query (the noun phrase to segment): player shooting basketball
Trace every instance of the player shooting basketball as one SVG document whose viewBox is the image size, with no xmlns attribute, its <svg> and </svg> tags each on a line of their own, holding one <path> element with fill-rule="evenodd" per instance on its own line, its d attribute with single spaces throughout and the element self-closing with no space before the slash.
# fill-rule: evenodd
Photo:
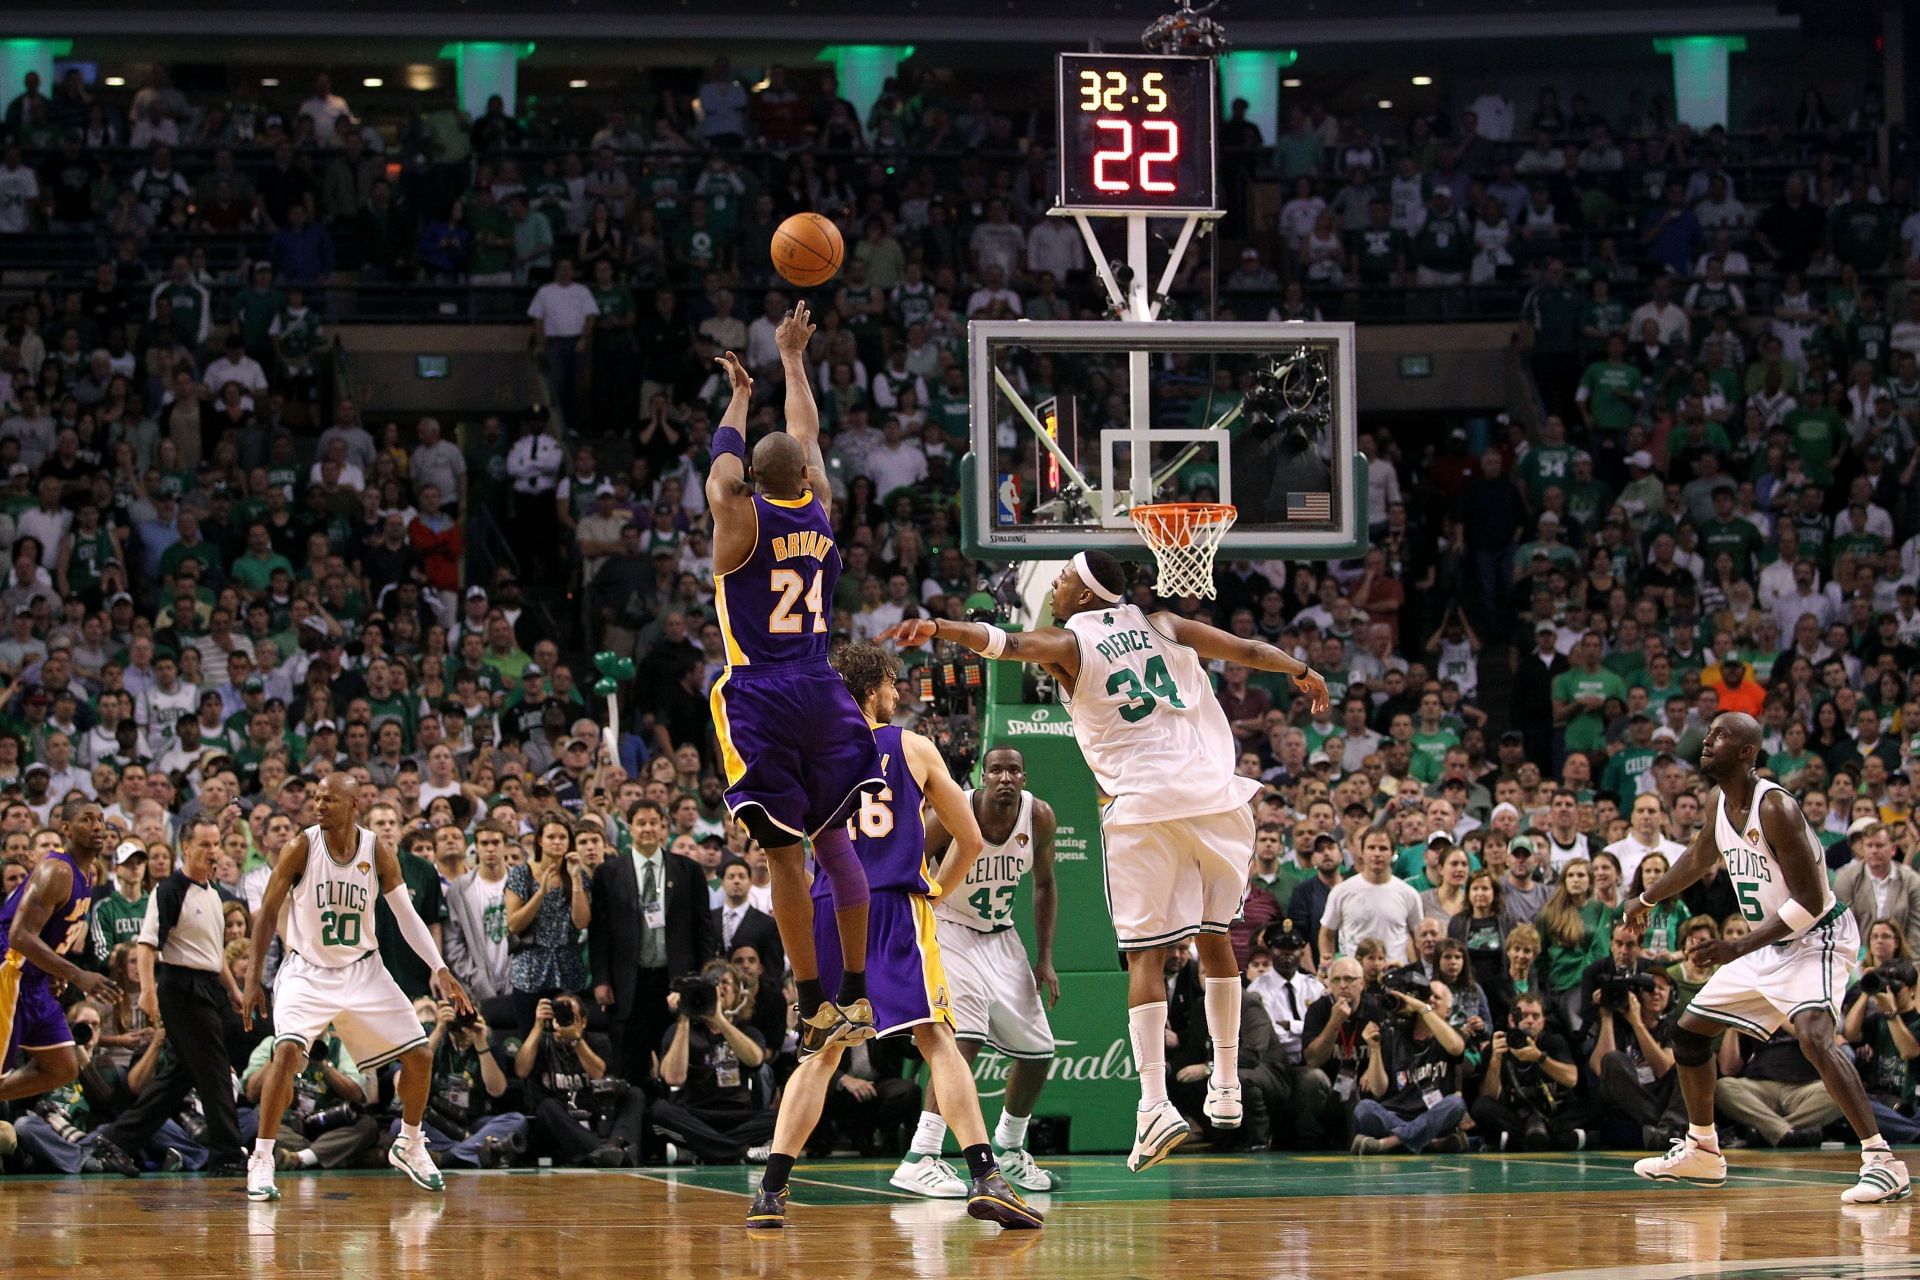
<svg viewBox="0 0 1920 1280">
<path fill-rule="evenodd" d="M 1245 893 L 1255 834 L 1250 804 L 1260 783 L 1236 775 L 1233 733 L 1213 693 L 1205 661 L 1228 660 L 1294 677 L 1317 714 L 1330 705 L 1322 676 L 1270 643 L 1242 638 L 1166 611 L 1148 615 L 1123 600 L 1127 584 L 1122 563 L 1105 552 L 1078 553 L 1054 582 L 1050 607 L 1062 625 L 1014 633 L 983 623 L 918 620 L 904 621 L 886 634 L 901 645 L 914 646 L 936 639 L 952 640 L 987 658 L 1039 664 L 1061 683 L 1077 740 L 1106 802 L 1102 820 L 1109 898 L 1120 948 L 1129 954 L 1129 1025 L 1142 1094 L 1129 1168 L 1137 1172 L 1156 1164 L 1188 1135 L 1189 1127 L 1167 1097 L 1165 1079 L 1166 991 L 1163 950 L 1195 937 L 1205 981 L 1204 1005 L 1214 1058 L 1203 1111 L 1215 1128 L 1237 1128 L 1243 1112 L 1237 1066 L 1241 986 L 1227 931 Z"/>
<path fill-rule="evenodd" d="M 717 359 L 731 380 L 732 398 L 714 437 L 706 493 L 714 518 L 715 575 L 715 601 L 728 667 L 710 691 L 711 709 L 727 778 L 728 809 L 766 849 L 772 874 L 772 907 L 799 992 L 803 1053 L 872 1037 L 874 1027 L 866 997 L 867 881 L 844 825 L 864 793 L 882 788 L 882 771 L 870 728 L 827 657 L 831 602 L 842 564 L 831 524 L 831 493 L 819 444 L 819 420 L 805 354 L 814 328 L 801 301 L 776 330 L 785 381 L 786 430 L 764 436 L 754 448 L 751 484 L 746 472 L 744 435 L 754 383 L 732 351 Z M 828 1002 L 819 980 L 803 841 L 811 839 L 815 861 L 831 884 L 844 967 L 835 1002 Z"/>
</svg>

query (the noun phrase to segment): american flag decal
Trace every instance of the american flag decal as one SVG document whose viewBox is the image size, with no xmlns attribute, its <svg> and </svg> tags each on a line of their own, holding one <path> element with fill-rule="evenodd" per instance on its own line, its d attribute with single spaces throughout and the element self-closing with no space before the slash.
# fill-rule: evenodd
<svg viewBox="0 0 1920 1280">
<path fill-rule="evenodd" d="M 1291 520 L 1303 520 L 1326 521 L 1331 519 L 1330 494 L 1324 492 L 1316 493 L 1290 493 L 1286 494 L 1286 519 Z"/>
</svg>

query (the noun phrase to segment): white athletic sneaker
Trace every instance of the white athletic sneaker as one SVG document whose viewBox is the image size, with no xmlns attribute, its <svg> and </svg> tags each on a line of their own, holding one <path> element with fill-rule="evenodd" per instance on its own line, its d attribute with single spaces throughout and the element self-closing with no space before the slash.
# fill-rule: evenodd
<svg viewBox="0 0 1920 1280">
<path fill-rule="evenodd" d="M 1912 1194 L 1906 1165 L 1889 1154 L 1873 1153 L 1864 1156 L 1858 1183 L 1841 1194 L 1843 1202 L 1851 1204 L 1869 1204 L 1905 1200 Z"/>
<path fill-rule="evenodd" d="M 253 1152 L 249 1154 L 246 1172 L 246 1196 L 248 1200 L 258 1202 L 277 1201 L 281 1196 L 274 1182 L 275 1166 L 275 1155 L 270 1151 L 264 1154 Z"/>
<path fill-rule="evenodd" d="M 918 1154 L 909 1152 L 891 1176 L 890 1184 L 897 1188 L 931 1198 L 948 1199 L 965 1199 L 969 1194 L 968 1183 L 946 1162 L 938 1156 Z"/>
<path fill-rule="evenodd" d="M 1022 1147 L 997 1150 L 996 1157 L 1004 1176 L 1018 1189 L 1030 1192 L 1050 1192 L 1058 1187 L 1058 1178 L 1053 1172 L 1039 1167 L 1027 1150 Z"/>
<path fill-rule="evenodd" d="M 1150 1168 L 1162 1160 L 1190 1134 L 1190 1127 L 1170 1101 L 1163 1101 L 1151 1109 L 1141 1110 L 1137 1113 L 1136 1140 L 1127 1162 L 1129 1170 L 1137 1173 Z"/>
<path fill-rule="evenodd" d="M 1242 1091 L 1238 1081 L 1230 1086 L 1219 1086 L 1209 1081 L 1202 1112 L 1213 1128 L 1221 1130 L 1232 1130 L 1241 1127 L 1243 1115 Z"/>
<path fill-rule="evenodd" d="M 413 1142 L 403 1136 L 395 1139 L 388 1152 L 388 1163 L 403 1173 L 416 1185 L 425 1190 L 437 1192 L 444 1190 L 444 1182 L 439 1170 L 434 1164 L 424 1142 Z"/>
<path fill-rule="evenodd" d="M 1697 1185 L 1715 1187 L 1723 1185 L 1726 1178 L 1726 1162 L 1723 1154 L 1700 1147 L 1690 1135 L 1674 1140 L 1666 1155 L 1641 1159 L 1633 1165 L 1635 1175 L 1648 1179 L 1685 1181 Z"/>
</svg>

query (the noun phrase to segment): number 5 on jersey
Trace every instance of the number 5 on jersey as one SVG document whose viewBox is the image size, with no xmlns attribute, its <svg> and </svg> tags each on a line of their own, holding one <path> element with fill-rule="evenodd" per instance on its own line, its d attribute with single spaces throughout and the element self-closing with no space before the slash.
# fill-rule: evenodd
<svg viewBox="0 0 1920 1280">
<path fill-rule="evenodd" d="M 811 633 L 824 633 L 827 629 L 823 606 L 823 570 L 815 569 L 810 588 L 800 573 L 794 569 L 778 568 L 770 571 L 770 590 L 780 593 L 780 598 L 774 606 L 769 619 L 768 628 L 770 633 L 792 635 L 807 630 L 803 618 L 794 611 L 804 588 L 806 609 L 812 616 Z"/>
</svg>

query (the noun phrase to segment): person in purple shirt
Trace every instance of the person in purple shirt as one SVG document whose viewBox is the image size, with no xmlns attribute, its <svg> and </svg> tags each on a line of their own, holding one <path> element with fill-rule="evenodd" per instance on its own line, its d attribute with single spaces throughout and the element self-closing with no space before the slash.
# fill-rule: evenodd
<svg viewBox="0 0 1920 1280">
<path fill-rule="evenodd" d="M 118 987 L 104 975 L 83 969 L 65 957 L 80 948 L 87 936 L 91 878 L 108 832 L 101 806 L 87 800 L 68 801 L 61 815 L 66 848 L 47 853 L 30 876 L 0 906 L 0 1068 L 0 1102 L 36 1096 L 74 1081 L 81 1069 L 72 1032 L 51 987 L 54 981 L 69 983 L 86 996 L 108 1003 L 118 999 Z"/>
</svg>

